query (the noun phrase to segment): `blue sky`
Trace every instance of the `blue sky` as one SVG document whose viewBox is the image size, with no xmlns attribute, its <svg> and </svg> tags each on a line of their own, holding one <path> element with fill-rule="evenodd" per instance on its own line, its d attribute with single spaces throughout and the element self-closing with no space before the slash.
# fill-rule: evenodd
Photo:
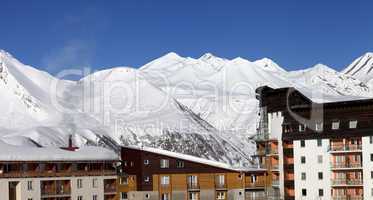
<svg viewBox="0 0 373 200">
<path fill-rule="evenodd" d="M 304 68 L 319 63 L 324 63 L 338 70 L 349 64 L 352 60 L 366 52 L 373 51 L 373 1 L 311 0 L 273 0 L 213 1 L 191 0 L 186 1 L 166 0 L 79 1 L 8 1 L 0 0 L 0 48 L 8 51 L 23 62 L 54 73 L 66 68 L 92 67 L 94 69 L 100 69 L 112 66 L 127 66 L 138 67 L 168 52 L 172 51 L 184 56 L 198 57 L 207 51 L 221 57 L 232 58 L 239 56 L 252 60 L 264 57 L 269 57 L 288 70 Z"/>
</svg>

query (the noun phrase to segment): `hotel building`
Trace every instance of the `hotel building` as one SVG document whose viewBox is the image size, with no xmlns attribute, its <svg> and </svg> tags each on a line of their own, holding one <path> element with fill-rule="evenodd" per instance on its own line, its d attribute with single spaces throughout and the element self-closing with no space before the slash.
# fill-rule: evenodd
<svg viewBox="0 0 373 200">
<path fill-rule="evenodd" d="M 116 183 L 117 179 L 115 166 L 119 160 L 118 155 L 113 152 L 103 148 L 93 147 L 88 147 L 76 148 L 71 146 L 63 149 L 53 148 L 22 147 L 10 145 L 0 142 L 0 146 L 2 150 L 0 153 L 0 199 L 17 200 L 111 200 L 118 199 L 116 195 L 117 187 Z"/>
<path fill-rule="evenodd" d="M 322 103 L 315 103 L 294 88 L 286 88 L 274 89 L 267 87 L 261 87 L 256 90 L 260 105 L 260 121 L 258 125 L 257 146 L 258 150 L 256 154 L 261 166 L 267 170 L 272 193 L 286 200 L 352 200 L 373 199 L 373 99 Z"/>
<path fill-rule="evenodd" d="M 150 148 L 122 147 L 122 158 L 123 176 L 119 178 L 118 194 L 121 200 L 211 200 L 215 199 L 220 200 L 265 200 L 266 176 L 266 170 L 260 169 L 245 170 L 233 168 L 225 164 L 187 155 L 156 149 Z"/>
</svg>

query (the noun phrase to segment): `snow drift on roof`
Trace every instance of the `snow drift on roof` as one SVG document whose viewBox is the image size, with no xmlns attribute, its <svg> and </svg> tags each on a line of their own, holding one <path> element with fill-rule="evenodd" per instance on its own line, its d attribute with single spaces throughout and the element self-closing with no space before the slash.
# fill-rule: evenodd
<svg viewBox="0 0 373 200">
<path fill-rule="evenodd" d="M 0 150 L 1 148 L 0 157 L 0 161 L 73 161 L 106 160 L 119 160 L 118 155 L 112 151 L 104 148 L 99 147 L 87 146 L 82 147 L 75 151 L 69 151 L 51 147 L 44 147 L 40 148 L 36 147 L 25 147 L 10 145 L 0 141 Z"/>
</svg>

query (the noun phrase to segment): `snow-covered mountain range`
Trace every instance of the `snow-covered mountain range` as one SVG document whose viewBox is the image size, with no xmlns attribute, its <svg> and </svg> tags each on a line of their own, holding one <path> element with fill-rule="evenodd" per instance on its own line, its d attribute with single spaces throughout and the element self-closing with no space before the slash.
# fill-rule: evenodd
<svg viewBox="0 0 373 200">
<path fill-rule="evenodd" d="M 287 71 L 270 59 L 266 58 L 252 62 L 242 58 L 226 59 L 217 57 L 209 53 L 198 58 L 182 57 L 174 53 L 167 54 L 137 69 L 129 67 L 117 67 L 91 73 L 78 81 L 64 80 L 22 63 L 5 51 L 0 51 L 0 134 L 0 140 L 5 143 L 26 146 L 66 146 L 68 135 L 72 134 L 76 145 L 99 145 L 114 149 L 121 145 L 149 146 L 198 156 L 237 165 L 249 164 L 250 156 L 255 149 L 255 144 L 248 138 L 255 134 L 258 104 L 254 92 L 255 88 L 264 85 L 275 87 L 294 86 L 316 101 L 335 101 L 359 98 L 373 98 L 373 53 L 368 53 L 358 59 L 340 73 L 322 64 L 300 71 Z"/>
</svg>

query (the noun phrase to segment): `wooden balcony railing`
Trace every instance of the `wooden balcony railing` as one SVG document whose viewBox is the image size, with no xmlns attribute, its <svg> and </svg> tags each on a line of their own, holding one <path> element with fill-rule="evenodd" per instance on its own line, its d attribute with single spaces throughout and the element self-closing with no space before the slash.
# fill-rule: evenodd
<svg viewBox="0 0 373 200">
<path fill-rule="evenodd" d="M 361 185 L 363 184 L 363 180 L 361 179 L 332 179 L 331 182 L 332 180 L 332 185 L 336 186 L 345 185 L 349 185 L 354 186 Z"/>
<path fill-rule="evenodd" d="M 68 171 L 70 170 L 62 171 L 51 170 L 47 171 L 25 171 L 20 170 L 20 171 L 0 172 L 0 178 L 12 178 L 33 177 L 55 177 L 76 176 L 115 176 L 117 171 L 113 170 L 102 170 L 88 171 L 80 170 Z"/>
<path fill-rule="evenodd" d="M 363 196 L 349 196 L 345 195 L 347 196 L 332 196 L 332 200 L 362 200 L 364 199 Z"/>
<path fill-rule="evenodd" d="M 47 196 L 64 195 L 70 195 L 71 193 L 71 188 L 69 187 L 61 187 L 63 186 L 56 187 L 52 186 L 54 187 L 50 187 L 46 189 L 43 189 L 42 187 L 41 191 L 41 195 L 43 196 Z"/>
<path fill-rule="evenodd" d="M 265 181 L 263 180 L 258 180 L 260 181 L 252 182 L 246 182 L 245 184 L 246 188 L 258 188 L 265 187 Z"/>
<path fill-rule="evenodd" d="M 116 193 L 117 189 L 115 184 L 106 184 L 104 187 L 104 193 Z"/>
<path fill-rule="evenodd" d="M 277 186 L 279 186 L 280 182 L 279 180 L 272 180 L 272 185 Z"/>
<path fill-rule="evenodd" d="M 329 148 L 330 151 L 360 151 L 362 150 L 362 146 L 361 144 L 357 144 L 351 145 L 352 144 L 346 145 L 334 145 L 332 144 Z"/>
<path fill-rule="evenodd" d="M 223 190 L 227 189 L 227 187 L 226 183 L 222 183 L 216 182 L 215 184 L 215 188 L 219 190 Z"/>
<path fill-rule="evenodd" d="M 200 188 L 198 183 L 189 183 L 187 184 L 188 190 L 199 190 Z"/>
<path fill-rule="evenodd" d="M 340 162 L 342 163 L 331 163 L 331 168 L 335 169 L 344 168 L 360 168 L 362 167 L 362 163 L 360 162 L 342 162 L 344 163 Z"/>
</svg>

